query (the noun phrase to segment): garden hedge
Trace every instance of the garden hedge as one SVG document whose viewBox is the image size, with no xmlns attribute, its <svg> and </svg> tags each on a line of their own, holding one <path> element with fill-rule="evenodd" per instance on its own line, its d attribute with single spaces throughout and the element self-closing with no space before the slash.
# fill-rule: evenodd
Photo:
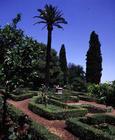
<svg viewBox="0 0 115 140">
<path fill-rule="evenodd" d="M 51 120 L 51 119 L 55 120 L 56 119 L 61 119 L 59 120 L 66 119 L 72 117 L 76 117 L 83 116 L 87 113 L 87 109 L 79 108 L 75 108 L 68 106 L 65 104 L 61 102 L 51 99 L 49 99 L 49 102 L 53 104 L 54 105 L 59 106 L 65 109 L 61 110 L 57 110 L 53 111 L 47 109 L 47 107 L 43 106 L 45 107 L 40 107 L 38 103 L 35 101 L 41 97 L 34 97 L 29 104 L 29 106 L 28 106 L 30 110 L 37 114 L 42 116 L 46 118 Z"/>
<path fill-rule="evenodd" d="M 106 114 L 94 114 L 96 115 L 88 116 L 87 119 L 87 123 L 94 124 L 105 123 L 105 122 L 109 124 L 115 125 L 115 116 Z"/>
<path fill-rule="evenodd" d="M 69 119 L 66 121 L 67 129 L 75 135 L 79 137 L 84 140 L 115 140 L 115 136 L 112 136 L 108 133 L 94 127 L 84 122 L 88 120 L 84 119 L 85 121 L 83 122 L 81 118 L 72 118 L 70 119 Z"/>
<path fill-rule="evenodd" d="M 37 96 L 37 92 L 29 92 L 27 93 L 22 93 L 21 95 L 21 93 L 17 95 L 15 94 L 10 94 L 10 98 L 16 101 L 24 100 L 25 99 L 32 98 L 33 96 Z"/>
<path fill-rule="evenodd" d="M 69 101 L 78 102 L 79 100 L 80 99 L 76 96 L 72 96 L 60 95 L 52 95 L 54 96 L 50 96 L 50 98 L 60 101 L 65 102 Z"/>
<path fill-rule="evenodd" d="M 30 119 L 31 123 L 31 125 L 30 123 L 32 130 L 33 128 L 33 131 L 36 136 L 37 139 L 38 137 L 38 140 L 61 140 L 61 138 L 60 138 L 54 134 L 50 132 L 47 128 L 42 125 L 37 123 L 34 121 Z M 10 115 L 13 120 L 17 122 L 19 117 L 22 115 L 24 115 L 24 113 L 13 106 L 11 105 L 9 105 L 8 110 Z"/>
<path fill-rule="evenodd" d="M 84 95 L 80 95 L 78 96 L 80 100 L 89 101 L 89 102 L 96 101 L 96 98 Z"/>
<path fill-rule="evenodd" d="M 70 105 L 70 106 L 75 107 L 79 108 L 77 107 L 86 108 L 87 109 L 89 113 L 106 113 L 107 111 L 107 109 L 105 108 L 103 108 L 89 104 L 83 104 L 79 105 Z"/>
</svg>

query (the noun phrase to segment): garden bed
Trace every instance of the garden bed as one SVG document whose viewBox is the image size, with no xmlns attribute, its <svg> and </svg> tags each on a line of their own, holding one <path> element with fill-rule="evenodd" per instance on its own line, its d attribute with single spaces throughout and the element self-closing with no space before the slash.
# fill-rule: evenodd
<svg viewBox="0 0 115 140">
<path fill-rule="evenodd" d="M 32 98 L 33 96 L 37 96 L 39 94 L 37 93 L 39 92 L 35 91 L 21 90 L 22 91 L 17 91 L 10 94 L 10 98 L 13 100 L 18 101 L 30 98 Z"/>
<path fill-rule="evenodd" d="M 70 104 L 70 106 L 75 107 L 79 108 L 78 107 L 86 108 L 87 109 L 89 113 L 104 113 L 108 112 L 108 110 L 107 108 L 97 107 L 99 106 L 88 104 L 77 104 L 79 105 L 76 104 L 72 105 L 74 104 Z M 110 113 L 111 111 L 112 110 L 109 111 Z M 68 105 L 69 105 L 69 104 L 68 103 Z"/>
<path fill-rule="evenodd" d="M 97 115 L 96 113 L 96 115 L 80 118 L 73 118 L 69 119 L 66 121 L 67 127 L 67 129 L 73 133 L 75 135 L 80 137 L 81 139 L 86 140 L 93 140 L 91 139 L 98 140 L 115 140 L 115 117 L 113 116 L 108 115 L 104 114 L 99 114 Z"/>
<path fill-rule="evenodd" d="M 66 119 L 72 117 L 76 117 L 83 116 L 87 113 L 87 109 L 79 108 L 71 107 L 59 101 L 53 99 L 49 99 L 48 97 L 47 101 L 47 105 L 45 106 L 46 105 L 41 102 L 41 97 L 34 97 L 29 104 L 29 109 L 35 113 L 44 117 L 51 120 L 57 120 L 55 119 L 61 120 Z"/>
<path fill-rule="evenodd" d="M 94 101 L 94 103 L 97 99 L 93 97 L 85 95 L 80 95 L 78 96 L 80 100 L 92 102 Z"/>
<path fill-rule="evenodd" d="M 71 102 L 69 101 L 74 102 L 78 102 L 79 100 L 80 99 L 76 96 L 62 95 L 54 95 L 50 96 L 50 98 L 63 102 L 69 102 L 67 101 Z"/>
<path fill-rule="evenodd" d="M 7 139 L 7 136 L 9 140 L 12 139 L 17 139 L 26 140 L 24 139 L 35 140 L 37 139 L 42 140 L 62 140 L 59 137 L 54 134 L 53 134 L 46 128 L 40 124 L 39 124 L 27 117 L 26 121 L 25 119 L 24 119 L 26 115 L 24 113 L 13 106 L 12 105 L 8 105 L 8 114 L 9 120 L 13 120 L 9 122 L 12 122 L 11 126 L 9 128 L 6 136 L 5 139 Z M 19 123 L 21 124 L 23 123 L 26 122 L 26 126 L 25 123 L 22 130 L 22 127 L 19 127 Z M 1 140 L 3 135 L 4 136 L 1 132 L 0 134 L 0 138 Z M 0 98 L 0 101 L 2 101 L 2 98 Z M 0 127 L 1 125 L 1 120 L 0 122 Z M 1 102 L 0 102 L 1 105 L 3 103 Z M 23 129 L 26 128 L 28 129 Z M 22 133 L 19 133 L 20 132 Z"/>
</svg>

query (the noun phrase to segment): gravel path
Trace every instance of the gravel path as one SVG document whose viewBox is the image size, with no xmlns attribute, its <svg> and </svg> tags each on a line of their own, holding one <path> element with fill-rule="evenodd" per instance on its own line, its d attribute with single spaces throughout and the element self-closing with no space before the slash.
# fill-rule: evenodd
<svg viewBox="0 0 115 140">
<path fill-rule="evenodd" d="M 8 100 L 8 103 L 13 105 L 17 108 L 24 112 L 26 114 L 33 120 L 45 126 L 49 129 L 49 131 L 57 135 L 63 140 L 80 140 L 77 138 L 64 128 L 66 127 L 65 122 L 66 121 L 55 120 L 51 120 L 51 121 L 44 118 L 38 115 L 37 115 L 29 110 L 28 108 L 28 104 L 30 100 L 29 99 L 25 99 L 27 100 L 19 101 Z"/>
</svg>

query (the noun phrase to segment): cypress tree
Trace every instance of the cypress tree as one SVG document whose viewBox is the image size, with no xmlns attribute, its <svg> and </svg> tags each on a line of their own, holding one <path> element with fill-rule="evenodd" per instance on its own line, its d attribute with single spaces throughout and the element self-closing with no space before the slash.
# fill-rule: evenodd
<svg viewBox="0 0 115 140">
<path fill-rule="evenodd" d="M 95 32 L 96 31 L 93 31 L 90 36 L 89 46 L 89 50 L 87 51 L 86 60 L 86 79 L 87 83 L 92 83 L 99 84 L 101 80 L 102 72 L 102 59 L 101 48 L 100 48 L 101 46 L 98 36 Z"/>
<path fill-rule="evenodd" d="M 68 70 L 67 65 L 66 52 L 64 44 L 63 43 L 60 50 L 59 57 L 60 67 L 63 73 L 63 76 L 64 84 L 68 84 L 67 83 L 68 79 L 67 81 L 68 77 Z"/>
</svg>

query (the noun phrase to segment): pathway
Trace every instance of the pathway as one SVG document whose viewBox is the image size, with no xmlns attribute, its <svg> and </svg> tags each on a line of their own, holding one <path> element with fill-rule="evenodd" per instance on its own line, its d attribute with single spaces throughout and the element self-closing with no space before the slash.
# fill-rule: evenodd
<svg viewBox="0 0 115 140">
<path fill-rule="evenodd" d="M 8 100 L 8 103 L 13 105 L 17 108 L 24 112 L 26 114 L 33 120 L 45 126 L 49 129 L 49 131 L 57 135 L 63 140 L 78 140 L 78 138 L 77 138 L 64 128 L 66 127 L 65 122 L 66 121 L 54 120 L 48 120 L 38 115 L 37 115 L 29 110 L 28 108 L 28 104 L 30 100 L 31 99 L 25 99 L 27 100 L 19 101 Z"/>
<path fill-rule="evenodd" d="M 63 140 L 80 140 L 77 138 L 65 129 L 66 125 L 65 126 L 65 121 L 61 120 L 48 120 L 32 112 L 28 109 L 28 104 L 30 100 L 31 99 L 25 99 L 27 100 L 19 101 L 8 100 L 8 104 L 9 103 L 13 105 L 17 108 L 24 112 L 26 114 L 32 119 L 41 124 L 45 126 L 49 129 L 49 131 L 57 135 Z M 93 102 L 83 101 L 81 100 L 77 103 L 67 103 L 70 104 L 89 104 L 97 106 L 97 107 L 106 108 L 106 106 L 101 104 L 95 103 L 97 102 Z M 107 113 L 111 115 L 115 115 L 115 109 L 112 109 L 114 110 L 110 113 Z M 89 115 L 91 114 L 89 113 L 88 113 Z"/>
<path fill-rule="evenodd" d="M 93 106 L 99 107 L 105 109 L 107 108 L 106 105 L 100 104 L 95 102 L 91 102 L 80 100 L 79 102 L 73 103 L 66 103 L 69 105 L 70 104 L 71 105 L 75 105 L 88 104 L 95 105 Z M 114 115 L 115 117 L 115 109 L 112 109 L 112 112 L 106 114 Z"/>
</svg>

